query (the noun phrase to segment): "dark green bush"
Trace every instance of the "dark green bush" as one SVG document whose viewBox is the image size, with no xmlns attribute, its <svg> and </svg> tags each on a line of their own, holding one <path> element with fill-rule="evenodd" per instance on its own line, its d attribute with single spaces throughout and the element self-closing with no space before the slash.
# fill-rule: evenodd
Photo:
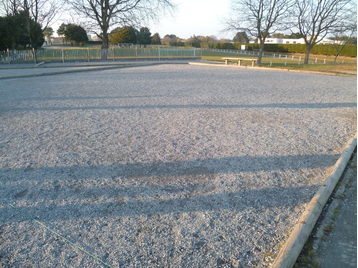
<svg viewBox="0 0 358 268">
<path fill-rule="evenodd" d="M 87 44 L 96 45 L 102 45 L 102 41 L 90 41 L 86 42 Z"/>
<path fill-rule="evenodd" d="M 245 44 L 235 43 L 207 43 L 203 42 L 197 43 L 187 43 L 179 42 L 175 44 L 179 46 L 202 48 L 221 49 L 236 49 L 241 50 L 241 45 L 245 45 L 246 50 L 256 50 L 260 48 L 260 44 L 251 44 L 243 43 Z M 265 44 L 264 51 L 269 52 L 292 53 L 306 53 L 306 44 Z M 330 55 L 334 56 L 336 52 L 336 48 L 332 45 L 315 45 L 311 51 L 312 54 Z M 340 55 L 350 57 L 357 57 L 357 45 L 346 45 Z M 167 42 L 168 43 L 161 43 L 165 45 L 171 45 Z"/>
</svg>

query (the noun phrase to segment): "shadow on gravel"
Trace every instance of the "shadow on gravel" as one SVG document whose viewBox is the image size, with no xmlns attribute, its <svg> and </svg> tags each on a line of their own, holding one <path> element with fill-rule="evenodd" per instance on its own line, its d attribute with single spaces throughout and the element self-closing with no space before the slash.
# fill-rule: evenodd
<svg viewBox="0 0 358 268">
<path fill-rule="evenodd" d="M 215 159 L 162 163 L 141 163 L 105 166 L 97 166 L 43 167 L 30 166 L 24 169 L 0 169 L 3 185 L 2 197 L 11 202 L 20 202 L 20 208 L 26 208 L 26 213 L 33 215 L 41 215 L 41 219 L 46 220 L 109 217 L 122 217 L 136 215 L 147 215 L 202 211 L 233 210 L 243 210 L 249 207 L 260 209 L 271 207 L 286 207 L 307 202 L 307 194 L 316 192 L 316 186 L 294 185 L 288 188 L 276 186 L 271 187 L 263 180 L 250 185 L 243 172 L 282 171 L 331 166 L 337 159 L 339 155 L 297 155 L 295 156 L 265 157 L 231 157 Z M 225 188 L 226 181 L 214 182 L 219 175 L 233 173 L 238 175 L 234 178 L 236 188 Z M 11 209 L 4 207 L 0 209 L 1 221 L 8 219 L 16 220 Z"/>
<path fill-rule="evenodd" d="M 21 206 L 20 209 L 30 215 L 40 215 L 41 220 L 48 221 L 59 220 L 97 218 L 110 217 L 120 217 L 144 215 L 151 216 L 157 214 L 161 215 L 193 212 L 215 211 L 219 212 L 224 210 L 237 211 L 242 211 L 249 208 L 261 209 L 265 210 L 271 207 L 288 207 L 306 203 L 306 200 L 302 200 L 300 195 L 307 191 L 313 191 L 312 187 L 292 187 L 288 189 L 272 188 L 266 188 L 256 189 L 220 194 L 212 194 L 189 196 L 175 199 L 143 201 L 129 200 L 127 201 L 125 197 L 118 201 L 112 202 L 113 198 L 105 202 L 97 202 L 91 199 L 96 198 L 97 194 L 86 191 L 83 192 L 79 191 L 71 193 L 71 202 L 66 202 L 67 204 L 62 205 L 66 200 L 59 199 L 33 200 L 37 205 L 32 204 L 27 207 Z M 7 222 L 18 221 L 13 215 L 15 211 L 8 207 L 3 207 L 0 211 L 2 218 L 1 222 Z M 115 188 L 107 191 L 115 191 Z M 288 195 L 291 198 L 287 199 Z"/>
<path fill-rule="evenodd" d="M 40 97 L 42 96 L 34 97 L 27 97 L 22 100 L 37 101 L 37 100 L 42 101 L 49 101 L 78 100 L 87 100 L 106 99 L 118 99 L 137 98 L 148 98 L 167 97 L 177 97 L 177 95 L 172 95 L 174 96 L 168 95 L 136 95 L 138 96 L 133 95 L 133 96 L 128 95 L 126 96 L 93 96 L 95 97 L 89 96 L 83 96 L 55 97 Z"/>
<path fill-rule="evenodd" d="M 274 103 L 270 104 L 257 104 L 229 105 L 221 105 L 199 104 L 177 105 L 141 105 L 119 106 L 89 106 L 63 107 L 44 107 L 38 108 L 34 107 L 28 108 L 9 108 L 12 112 L 21 111 L 55 111 L 78 110 L 106 110 L 129 109 L 185 109 L 196 108 L 200 109 L 205 108 L 213 109 L 222 108 L 226 109 L 231 108 L 282 108 L 305 109 L 314 109 L 333 108 L 337 108 L 356 107 L 358 103 Z M 70 105 L 72 103 L 67 103 Z"/>
<path fill-rule="evenodd" d="M 231 157 L 226 157 L 215 159 L 189 160 L 177 162 L 137 163 L 122 164 L 105 166 L 99 165 L 80 166 L 40 167 L 34 165 L 30 165 L 24 169 L 0 169 L 0 172 L 4 172 L 8 177 L 12 173 L 16 174 L 21 171 L 25 174 L 30 174 L 35 171 L 40 176 L 34 179 L 38 181 L 44 180 L 46 175 L 51 177 L 55 175 L 61 174 L 83 179 L 99 177 L 97 179 L 108 178 L 115 176 L 125 178 L 154 176 L 159 177 L 180 175 L 202 175 L 227 173 L 251 172 L 294 169 L 307 169 L 319 167 L 328 167 L 333 165 L 340 155 L 338 154 L 325 154 L 323 155 L 303 155 L 281 156 L 257 157 L 253 156 Z M 12 178 L 16 180 L 20 178 Z"/>
</svg>

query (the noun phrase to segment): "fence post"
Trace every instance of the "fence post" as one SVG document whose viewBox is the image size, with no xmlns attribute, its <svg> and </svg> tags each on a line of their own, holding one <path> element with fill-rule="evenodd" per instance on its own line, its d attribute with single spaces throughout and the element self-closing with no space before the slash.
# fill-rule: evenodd
<svg viewBox="0 0 358 268">
<path fill-rule="evenodd" d="M 6 57 L 10 65 L 11 63 L 9 50 L 8 48 L 6 53 L 7 55 L 7 57 Z"/>
<path fill-rule="evenodd" d="M 87 47 L 87 61 L 90 62 L 90 56 L 89 47 Z"/>
<path fill-rule="evenodd" d="M 36 52 L 34 48 L 32 48 L 33 55 L 33 59 L 35 64 L 37 63 L 36 58 Z"/>
<path fill-rule="evenodd" d="M 160 62 L 160 47 L 158 45 L 158 59 Z"/>
<path fill-rule="evenodd" d="M 62 49 L 62 61 L 64 64 L 64 49 L 62 47 L 61 51 Z"/>
<path fill-rule="evenodd" d="M 135 49 L 136 55 L 136 59 L 138 62 L 138 50 L 137 45 Z"/>
<path fill-rule="evenodd" d="M 326 59 L 324 59 L 324 64 L 326 64 Z"/>
</svg>

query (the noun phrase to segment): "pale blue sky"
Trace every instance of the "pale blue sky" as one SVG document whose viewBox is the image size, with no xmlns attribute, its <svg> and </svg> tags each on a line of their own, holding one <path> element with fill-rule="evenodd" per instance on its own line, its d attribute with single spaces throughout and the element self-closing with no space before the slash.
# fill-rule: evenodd
<svg viewBox="0 0 358 268">
<path fill-rule="evenodd" d="M 220 19 L 228 15 L 228 12 L 230 4 L 230 0 L 174 0 L 177 5 L 177 9 L 173 12 L 173 16 L 168 15 L 159 19 L 159 23 L 147 25 L 141 25 L 148 27 L 153 35 L 158 32 L 162 39 L 167 34 L 175 34 L 178 38 L 186 39 L 194 35 L 198 36 L 199 35 L 207 36 L 214 35 L 219 39 L 224 38 L 232 39 L 235 34 L 231 33 L 228 34 L 220 33 L 224 27 L 220 22 Z M 57 36 L 56 32 L 61 23 L 77 23 L 77 20 L 65 14 L 62 14 L 61 18 L 50 25 L 54 30 Z"/>
<path fill-rule="evenodd" d="M 162 38 L 167 34 L 174 34 L 181 38 L 186 39 L 194 35 L 200 35 L 207 36 L 214 35 L 218 38 L 233 38 L 232 34 L 224 34 L 220 33 L 224 27 L 220 22 L 220 19 L 228 15 L 228 12 L 230 4 L 230 0 L 182 0 L 177 2 L 178 6 L 177 11 L 173 14 L 173 18 L 169 17 L 161 19 L 158 25 L 149 26 L 152 33 L 158 32 Z"/>
</svg>

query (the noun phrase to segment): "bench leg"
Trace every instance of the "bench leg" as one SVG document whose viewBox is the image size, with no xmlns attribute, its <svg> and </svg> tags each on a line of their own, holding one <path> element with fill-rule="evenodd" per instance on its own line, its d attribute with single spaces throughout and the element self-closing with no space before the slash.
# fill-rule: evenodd
<svg viewBox="0 0 358 268">
<path fill-rule="evenodd" d="M 228 59 L 225 59 L 225 65 L 228 65 Z"/>
<path fill-rule="evenodd" d="M 241 66 L 241 61 L 243 60 L 238 60 L 238 66 Z"/>
<path fill-rule="evenodd" d="M 252 60 L 252 67 L 255 67 L 255 60 Z"/>
</svg>

